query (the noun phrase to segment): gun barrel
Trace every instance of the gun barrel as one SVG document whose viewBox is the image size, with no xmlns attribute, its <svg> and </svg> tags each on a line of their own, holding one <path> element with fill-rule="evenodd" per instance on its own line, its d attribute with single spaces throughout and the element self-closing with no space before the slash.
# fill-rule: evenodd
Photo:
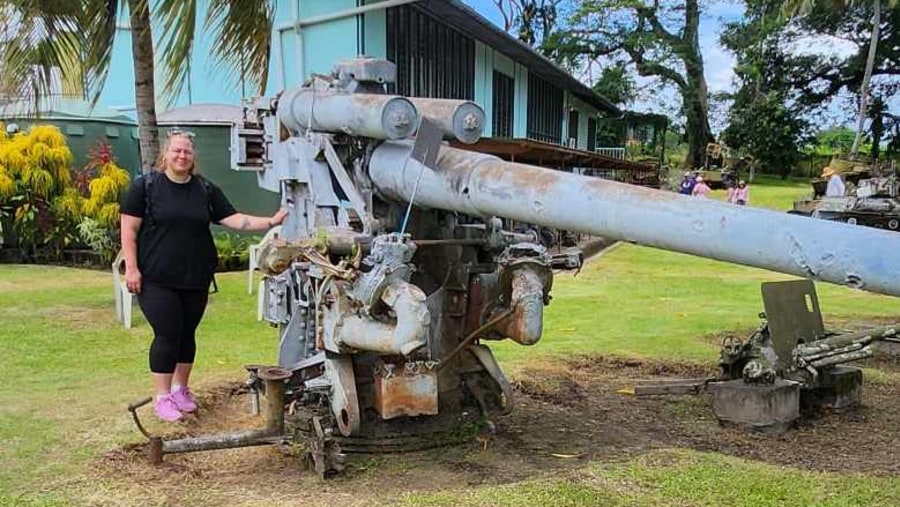
<svg viewBox="0 0 900 507">
<path fill-rule="evenodd" d="M 473 102 L 462 100 L 434 99 L 425 98 L 410 98 L 409 100 L 414 104 L 421 116 L 426 116 L 438 123 L 444 132 L 444 139 L 456 139 L 463 143 L 470 144 L 477 142 L 480 138 L 483 132 L 485 121 L 485 114 L 482 108 Z"/>
<path fill-rule="evenodd" d="M 331 90 L 319 90 L 301 87 L 286 91 L 279 99 L 278 118 L 287 128 L 296 133 L 302 132 L 307 129 L 316 131 L 341 133 L 379 139 L 401 139 L 411 136 L 418 127 L 419 119 L 416 107 L 405 97 L 386 95 L 342 92 Z"/>
<path fill-rule="evenodd" d="M 370 165 L 370 176 L 376 188 L 386 197 L 408 203 L 416 186 L 415 204 L 478 216 L 494 216 L 566 230 L 588 233 L 612 239 L 629 241 L 648 246 L 820 280 L 884 294 L 900 295 L 900 239 L 900 234 L 876 229 L 826 221 L 666 192 L 522 164 L 506 162 L 493 156 L 442 146 L 435 170 L 425 168 L 409 157 L 412 145 L 409 141 L 384 142 L 374 150 Z"/>
<path fill-rule="evenodd" d="M 817 354 L 836 350 L 854 344 L 866 345 L 874 341 L 897 336 L 900 331 L 900 326 L 896 325 L 891 325 L 864 330 L 852 333 L 841 334 L 827 338 L 810 342 L 800 345 L 795 349 L 797 354 L 803 356 L 809 356 Z"/>
</svg>

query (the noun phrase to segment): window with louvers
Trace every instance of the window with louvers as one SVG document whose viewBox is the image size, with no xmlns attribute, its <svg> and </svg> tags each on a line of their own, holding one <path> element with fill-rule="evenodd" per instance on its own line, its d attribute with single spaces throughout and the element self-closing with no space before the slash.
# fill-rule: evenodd
<svg viewBox="0 0 900 507">
<path fill-rule="evenodd" d="M 550 83 L 533 74 L 529 74 L 528 97 L 527 136 L 531 139 L 557 144 L 562 144 L 562 124 L 564 116 L 564 103 L 563 91 Z"/>
<path fill-rule="evenodd" d="M 387 29 L 387 58 L 397 65 L 397 79 L 395 84 L 389 86 L 389 92 L 401 95 L 423 97 L 472 100 L 474 95 L 475 44 L 473 40 L 416 7 L 407 5 L 387 9 L 386 21 Z"/>
<path fill-rule="evenodd" d="M 500 72 L 493 70 L 493 95 L 492 99 L 493 111 L 493 128 L 492 137 L 511 138 L 513 134 L 514 92 L 514 79 Z"/>
</svg>

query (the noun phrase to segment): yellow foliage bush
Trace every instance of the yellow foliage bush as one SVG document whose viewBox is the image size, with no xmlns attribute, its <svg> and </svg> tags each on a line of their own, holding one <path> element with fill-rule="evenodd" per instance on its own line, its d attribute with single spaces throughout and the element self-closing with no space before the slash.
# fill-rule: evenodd
<svg viewBox="0 0 900 507">
<path fill-rule="evenodd" d="M 7 181 L 0 182 L 4 191 L 0 192 L 0 198 L 7 199 L 15 192 L 32 193 L 38 197 L 48 199 L 60 194 L 71 185 L 71 174 L 69 169 L 74 159 L 72 154 L 66 143 L 66 138 L 57 127 L 48 125 L 34 126 L 27 132 L 19 132 L 9 137 L 2 128 L 3 135 L 0 139 L 0 165 L 5 169 L 4 173 L 13 183 L 13 190 L 9 192 Z"/>
<path fill-rule="evenodd" d="M 35 125 L 29 131 L 29 137 L 33 142 L 45 144 L 47 146 L 53 148 L 58 148 L 63 147 L 68 150 L 66 139 L 62 133 L 57 127 L 50 125 Z"/>
<path fill-rule="evenodd" d="M 0 166 L 0 201 L 7 199 L 13 195 L 15 190 L 15 183 L 12 178 L 8 173 L 4 166 Z"/>
<path fill-rule="evenodd" d="M 89 218 L 104 229 L 110 238 L 115 238 L 119 219 L 118 199 L 131 182 L 128 173 L 114 163 L 108 145 L 101 145 L 101 157 L 82 169 L 73 170 L 74 157 L 62 132 L 53 125 L 37 125 L 11 136 L 6 134 L 5 128 L 0 128 L 0 206 L 9 202 L 15 203 L 13 227 L 20 244 L 36 252 L 38 247 L 50 246 L 59 252 L 77 240 L 76 234 L 81 235 L 80 228 L 76 233 L 76 227 Z"/>
<path fill-rule="evenodd" d="M 63 217 L 73 220 L 79 220 L 82 216 L 83 204 L 85 200 L 75 188 L 67 188 L 64 192 L 53 201 L 52 208 L 56 216 Z"/>
</svg>

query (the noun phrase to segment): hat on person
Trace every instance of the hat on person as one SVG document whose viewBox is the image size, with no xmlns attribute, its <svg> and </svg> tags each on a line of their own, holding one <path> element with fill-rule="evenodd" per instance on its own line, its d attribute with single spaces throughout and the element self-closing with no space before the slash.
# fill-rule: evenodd
<svg viewBox="0 0 900 507">
<path fill-rule="evenodd" d="M 741 185 L 746 185 L 746 181 L 744 180 L 740 180 L 738 184 Z"/>
<path fill-rule="evenodd" d="M 698 183 L 704 181 L 702 176 L 700 176 L 698 175 L 696 179 L 696 183 L 697 181 Z"/>
<path fill-rule="evenodd" d="M 689 171 L 684 173 L 684 177 L 690 177 L 691 175 L 691 173 Z"/>
<path fill-rule="evenodd" d="M 827 166 L 823 168 L 822 177 L 825 178 L 832 176 L 836 172 L 829 166 Z"/>
</svg>

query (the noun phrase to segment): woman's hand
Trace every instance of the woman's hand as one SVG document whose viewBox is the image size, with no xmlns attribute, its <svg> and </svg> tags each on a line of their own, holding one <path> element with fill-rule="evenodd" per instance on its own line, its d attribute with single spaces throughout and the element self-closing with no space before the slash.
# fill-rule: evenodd
<svg viewBox="0 0 900 507">
<path fill-rule="evenodd" d="M 141 291 L 141 285 L 142 279 L 140 271 L 136 268 L 126 268 L 125 277 L 126 287 L 129 292 L 133 294 L 139 294 Z"/>
<path fill-rule="evenodd" d="M 269 223 L 271 227 L 277 226 L 282 224 L 288 213 L 288 210 L 285 208 L 280 208 L 278 212 L 277 212 L 269 219 Z"/>
</svg>

